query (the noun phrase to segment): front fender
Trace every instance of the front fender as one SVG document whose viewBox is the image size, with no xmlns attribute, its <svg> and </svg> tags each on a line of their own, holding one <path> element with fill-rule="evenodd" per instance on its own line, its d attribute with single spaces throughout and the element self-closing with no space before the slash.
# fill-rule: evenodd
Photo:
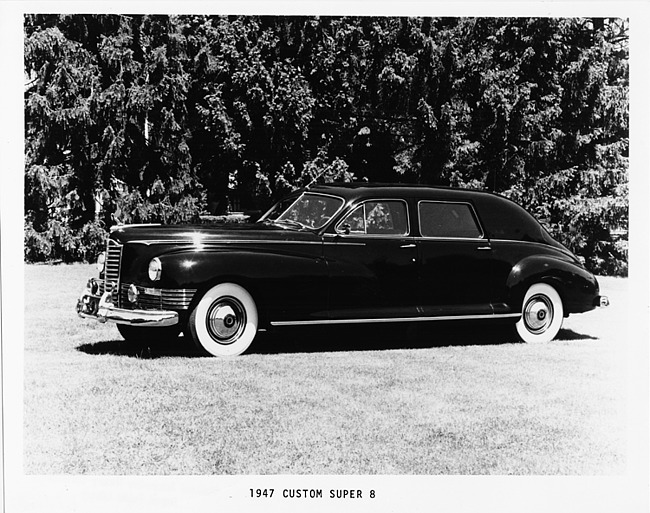
<svg viewBox="0 0 650 513">
<path fill-rule="evenodd" d="M 567 260 L 549 255 L 535 255 L 524 258 L 513 266 L 506 283 L 510 304 L 514 311 L 521 311 L 523 300 L 528 288 L 535 283 L 545 283 L 555 288 L 562 299 L 565 314 L 583 312 L 594 308 L 594 299 L 599 295 L 599 287 L 596 278 L 587 270 Z"/>
<path fill-rule="evenodd" d="M 209 288 L 219 283 L 228 282 L 236 283 L 246 288 L 255 300 L 261 320 L 290 320 L 326 316 L 328 288 L 326 263 L 319 253 L 295 253 L 255 249 L 228 248 L 199 251 L 186 251 L 170 253 L 159 256 L 163 270 L 163 280 L 168 287 L 189 288 L 197 289 L 191 309 Z"/>
</svg>

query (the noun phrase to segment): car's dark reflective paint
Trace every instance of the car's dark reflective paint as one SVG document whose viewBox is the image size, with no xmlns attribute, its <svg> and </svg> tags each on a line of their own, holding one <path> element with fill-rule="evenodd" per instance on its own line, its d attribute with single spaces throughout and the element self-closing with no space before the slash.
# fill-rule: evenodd
<svg viewBox="0 0 650 513">
<path fill-rule="evenodd" d="M 525 341 L 550 340 L 557 334 L 563 317 L 607 304 L 607 298 L 600 296 L 597 280 L 570 251 L 553 239 L 531 215 L 510 200 L 489 193 L 443 188 L 357 184 L 317 186 L 295 193 L 268 212 L 258 223 L 211 226 L 133 226 L 113 228 L 107 246 L 107 262 L 101 266 L 100 279 L 91 279 L 77 304 L 80 316 L 115 321 L 125 338 L 176 337 L 182 329 L 205 351 L 215 355 L 235 355 L 247 350 L 258 329 L 288 325 L 490 319 L 511 319 Z"/>
</svg>

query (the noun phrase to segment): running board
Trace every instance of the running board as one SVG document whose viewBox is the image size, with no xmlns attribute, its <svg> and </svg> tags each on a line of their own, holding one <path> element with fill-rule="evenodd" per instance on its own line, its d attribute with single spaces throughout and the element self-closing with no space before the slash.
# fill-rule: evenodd
<svg viewBox="0 0 650 513">
<path fill-rule="evenodd" d="M 311 325 L 338 324 L 358 324 L 381 323 L 435 321 L 445 321 L 478 320 L 511 319 L 520 318 L 522 313 L 512 313 L 508 314 L 492 314 L 470 315 L 444 316 L 422 317 L 381 318 L 373 319 L 335 319 L 313 320 L 291 321 L 273 321 L 269 323 L 273 326 L 288 326 Z"/>
</svg>

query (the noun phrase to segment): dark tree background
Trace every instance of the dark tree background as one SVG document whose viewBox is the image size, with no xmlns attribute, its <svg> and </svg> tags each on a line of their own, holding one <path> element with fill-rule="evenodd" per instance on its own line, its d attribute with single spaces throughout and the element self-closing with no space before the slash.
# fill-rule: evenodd
<svg viewBox="0 0 650 513">
<path fill-rule="evenodd" d="M 232 210 L 261 210 L 288 191 L 308 183 L 321 173 L 320 181 L 347 180 L 407 182 L 477 188 L 497 192 L 518 201 L 543 221 L 552 234 L 584 259 L 593 272 L 618 275 L 627 273 L 628 174 L 628 25 L 626 20 L 579 18 L 469 18 L 33 15 L 25 16 L 25 258 L 30 261 L 57 259 L 68 261 L 92 258 L 102 245 L 108 228 L 117 222 L 196 222 L 200 213 L 220 214 Z"/>
</svg>

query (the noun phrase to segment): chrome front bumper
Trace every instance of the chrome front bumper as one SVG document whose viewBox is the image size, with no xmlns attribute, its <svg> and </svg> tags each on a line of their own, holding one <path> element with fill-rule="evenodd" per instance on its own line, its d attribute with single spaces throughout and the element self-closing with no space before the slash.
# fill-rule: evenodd
<svg viewBox="0 0 650 513">
<path fill-rule="evenodd" d="M 109 321 L 121 324 L 125 324 L 143 326 L 156 326 L 163 327 L 178 324 L 179 320 L 178 312 L 166 310 L 130 310 L 116 307 L 110 300 L 111 295 L 110 291 L 104 292 L 101 296 L 93 293 L 89 288 L 86 288 L 81 295 L 77 302 L 76 310 L 79 316 L 83 318 L 93 318 L 103 323 Z"/>
</svg>

